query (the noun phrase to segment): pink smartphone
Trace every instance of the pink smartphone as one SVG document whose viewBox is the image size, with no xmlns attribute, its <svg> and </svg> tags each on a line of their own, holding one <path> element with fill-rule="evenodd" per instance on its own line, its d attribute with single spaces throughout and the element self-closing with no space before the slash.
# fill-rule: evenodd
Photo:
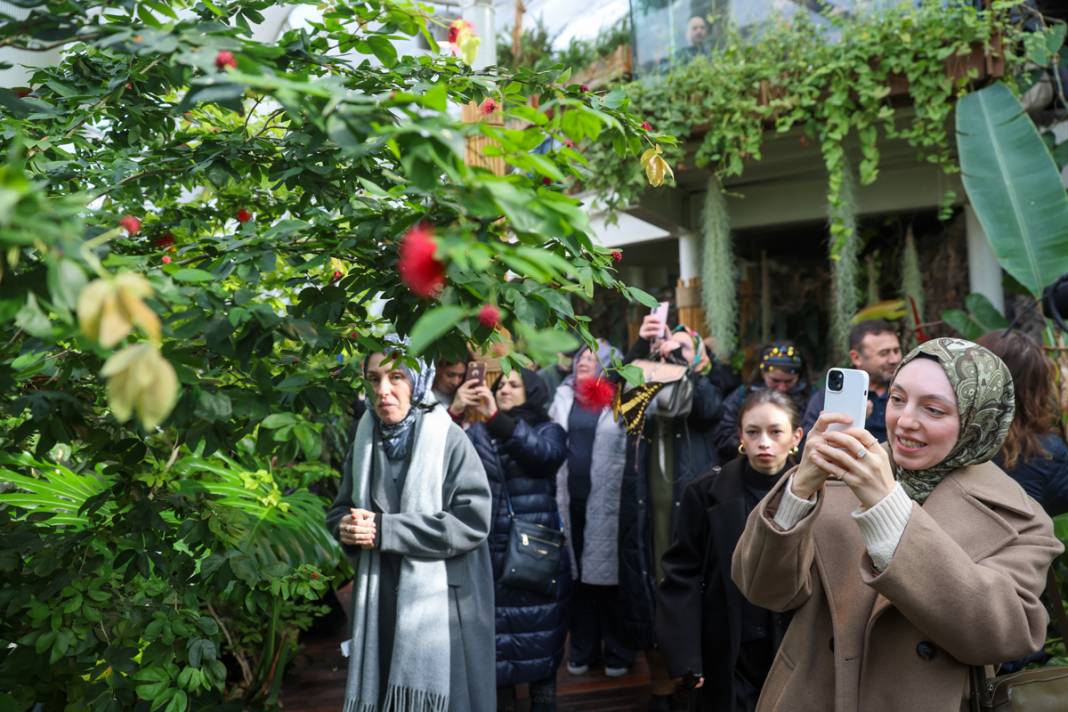
<svg viewBox="0 0 1068 712">
<path fill-rule="evenodd" d="M 663 325 L 663 329 L 658 338 L 666 338 L 667 334 L 667 320 L 670 303 L 662 300 L 659 305 L 651 310 L 650 314 L 657 317 L 657 318 Z"/>
</svg>

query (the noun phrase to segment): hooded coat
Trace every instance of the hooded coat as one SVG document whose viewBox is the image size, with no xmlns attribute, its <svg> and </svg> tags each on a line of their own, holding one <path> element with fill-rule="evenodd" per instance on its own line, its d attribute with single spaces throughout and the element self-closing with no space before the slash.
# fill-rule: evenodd
<svg viewBox="0 0 1068 712">
<path fill-rule="evenodd" d="M 549 419 L 545 411 L 549 391 L 534 372 L 523 369 L 521 373 L 526 393 L 526 403 L 506 412 L 500 412 L 487 422 L 474 423 L 467 432 L 486 470 L 492 493 L 492 526 L 489 542 L 493 563 L 495 601 L 496 679 L 499 686 L 553 679 L 562 657 L 567 630 L 567 602 L 571 585 L 570 562 L 566 554 L 561 559 L 556 594 L 548 597 L 503 585 L 500 581 L 508 549 L 510 525 L 508 500 L 517 518 L 551 528 L 560 528 L 561 522 L 556 503 L 556 472 L 566 457 L 566 432 Z"/>
<path fill-rule="evenodd" d="M 652 437 L 660 436 L 669 441 L 673 457 L 668 466 L 672 474 L 671 517 L 678 511 L 686 486 L 696 478 L 712 471 L 719 461 L 711 440 L 711 431 L 720 416 L 722 401 L 720 394 L 705 375 L 689 374 L 694 381 L 693 404 L 689 416 L 667 420 L 648 417 L 642 435 L 627 437 L 626 464 L 623 472 L 619 522 L 619 583 L 621 590 L 623 643 L 634 649 L 643 649 L 654 645 L 657 564 L 653 543 L 653 515 L 648 484 Z M 649 357 L 650 341 L 639 339 L 627 354 L 626 362 Z"/>
</svg>

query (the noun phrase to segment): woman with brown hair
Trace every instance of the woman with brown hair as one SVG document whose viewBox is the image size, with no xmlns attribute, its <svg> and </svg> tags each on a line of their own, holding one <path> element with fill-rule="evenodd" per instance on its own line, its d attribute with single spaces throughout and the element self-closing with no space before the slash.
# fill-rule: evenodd
<svg viewBox="0 0 1068 712">
<path fill-rule="evenodd" d="M 1056 430 L 1057 410 L 1054 389 L 1054 366 L 1034 339 L 1016 329 L 986 333 L 978 342 L 1001 358 L 1011 372 L 1015 389 L 1016 413 L 1003 446 L 995 461 L 1033 497 L 1053 517 L 1068 511 L 1068 446 Z"/>
</svg>

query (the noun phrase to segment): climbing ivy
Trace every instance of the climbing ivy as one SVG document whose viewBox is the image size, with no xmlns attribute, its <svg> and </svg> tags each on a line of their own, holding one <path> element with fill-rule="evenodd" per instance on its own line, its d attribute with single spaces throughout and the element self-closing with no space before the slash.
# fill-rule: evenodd
<svg viewBox="0 0 1068 712">
<path fill-rule="evenodd" d="M 742 174 L 747 162 L 761 160 L 764 141 L 771 134 L 800 129 L 805 139 L 818 142 L 828 175 L 827 198 L 833 214 L 842 191 L 840 186 L 848 166 L 847 143 L 855 137 L 860 151 L 855 157 L 859 185 L 869 185 L 879 177 L 879 138 L 903 140 L 947 173 L 957 172 L 947 121 L 955 101 L 980 78 L 980 61 L 987 55 L 1005 58 L 1007 71 L 1019 65 L 1020 30 L 1013 24 L 1011 10 L 1019 1 L 995 2 L 990 9 L 980 10 L 964 4 L 928 0 L 915 7 L 904 5 L 871 14 L 830 16 L 828 24 L 817 25 L 802 16 L 770 21 L 755 38 L 728 26 L 721 48 L 673 70 L 625 85 L 633 109 L 660 134 L 699 140 L 693 159 L 698 167 L 708 166 L 721 181 Z M 617 163 L 605 149 L 591 149 L 592 168 L 587 182 L 611 209 L 635 203 L 647 184 L 633 165 Z M 677 166 L 692 147 L 682 141 L 664 151 L 668 161 Z M 847 226 L 834 220 L 831 226 L 835 255 L 846 237 Z M 957 196 L 948 191 L 944 203 L 947 207 Z"/>
</svg>

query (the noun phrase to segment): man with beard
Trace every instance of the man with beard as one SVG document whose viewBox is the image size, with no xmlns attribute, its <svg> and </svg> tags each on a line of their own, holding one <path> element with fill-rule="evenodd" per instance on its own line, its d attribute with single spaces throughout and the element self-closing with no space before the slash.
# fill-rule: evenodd
<svg viewBox="0 0 1068 712">
<path fill-rule="evenodd" d="M 853 367 L 867 372 L 869 376 L 869 405 L 867 418 L 864 427 L 882 443 L 886 440 L 885 416 L 889 385 L 902 358 L 899 338 L 893 327 L 885 320 L 865 320 L 854 326 L 850 333 L 850 357 Z M 824 407 L 825 392 L 821 387 L 813 394 L 805 411 L 802 425 L 807 434 L 815 423 Z"/>
</svg>

